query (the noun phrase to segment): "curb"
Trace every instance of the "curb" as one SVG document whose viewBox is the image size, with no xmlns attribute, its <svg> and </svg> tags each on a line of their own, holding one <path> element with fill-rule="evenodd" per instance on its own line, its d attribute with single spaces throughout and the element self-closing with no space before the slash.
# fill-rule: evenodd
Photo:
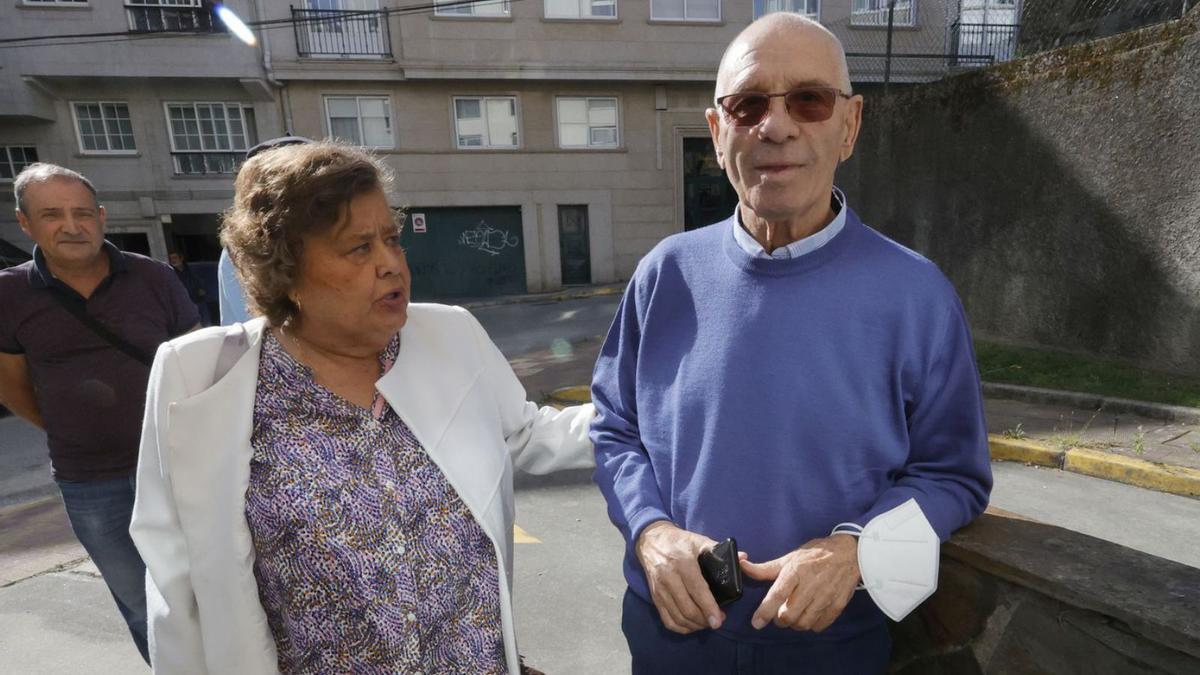
<svg viewBox="0 0 1200 675">
<path fill-rule="evenodd" d="M 1131 414 L 1163 421 L 1194 425 L 1200 423 L 1200 408 L 1195 408 L 1163 404 L 1077 392 L 989 382 L 983 382 L 982 386 L 985 397 L 1072 406 L 1080 409 L 1099 410 L 1115 414 Z"/>
<path fill-rule="evenodd" d="M 1072 448 L 1061 450 L 1036 442 L 1010 439 L 995 435 L 989 435 L 989 450 L 993 461 L 1011 461 L 1059 469 L 1066 471 L 1127 484 L 1160 492 L 1195 498 L 1200 498 L 1200 471 L 1191 468 L 1146 461 L 1112 453 L 1084 448 Z"/>
<path fill-rule="evenodd" d="M 619 295 L 625 291 L 625 283 L 545 293 L 509 296 L 491 299 L 475 300 L 457 303 L 452 300 L 443 301 L 447 304 L 456 304 L 467 309 L 476 309 L 497 306 L 526 303 L 543 302 L 555 302 L 603 296 Z M 431 302 L 442 302 L 436 299 Z"/>
<path fill-rule="evenodd" d="M 1034 441 L 1010 439 L 1002 436 L 989 434 L 988 439 L 990 456 L 993 461 L 1009 461 L 1053 468 L 1127 484 L 1146 489 L 1193 498 L 1200 498 L 1200 470 L 1126 457 L 1118 454 L 1083 448 L 1058 449 Z M 590 402 L 590 387 L 580 385 L 561 388 L 550 392 L 546 399 L 547 404 L 573 405 Z"/>
</svg>

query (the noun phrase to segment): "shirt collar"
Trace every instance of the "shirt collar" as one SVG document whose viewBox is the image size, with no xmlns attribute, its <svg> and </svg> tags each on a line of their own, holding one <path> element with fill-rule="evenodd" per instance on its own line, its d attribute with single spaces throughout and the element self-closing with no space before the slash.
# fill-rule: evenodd
<svg viewBox="0 0 1200 675">
<path fill-rule="evenodd" d="M 32 288 L 46 288 L 54 284 L 62 284 L 53 276 L 43 253 L 39 247 L 35 245 L 33 253 L 33 263 L 29 270 L 29 281 Z M 102 249 L 109 259 L 110 267 L 109 277 L 127 271 L 126 262 L 120 250 L 109 241 L 103 240 Z"/>
<path fill-rule="evenodd" d="M 835 218 L 826 226 L 814 234 L 781 247 L 769 253 L 746 230 L 743 226 L 739 208 L 735 208 L 734 229 L 734 237 L 739 246 L 747 253 L 757 258 L 772 259 L 793 259 L 817 250 L 833 239 L 845 226 L 847 214 L 846 197 L 840 189 L 834 187 L 832 191 L 831 205 L 835 212 Z"/>
</svg>

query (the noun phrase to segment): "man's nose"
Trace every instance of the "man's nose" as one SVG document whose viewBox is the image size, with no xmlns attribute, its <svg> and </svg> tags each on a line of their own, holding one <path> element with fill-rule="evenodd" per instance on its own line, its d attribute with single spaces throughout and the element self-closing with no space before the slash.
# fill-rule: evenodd
<svg viewBox="0 0 1200 675">
<path fill-rule="evenodd" d="M 777 142 L 782 142 L 799 134 L 799 125 L 790 115 L 787 109 L 784 97 L 775 97 L 770 100 L 768 110 L 759 126 L 759 134 L 766 140 Z"/>
</svg>

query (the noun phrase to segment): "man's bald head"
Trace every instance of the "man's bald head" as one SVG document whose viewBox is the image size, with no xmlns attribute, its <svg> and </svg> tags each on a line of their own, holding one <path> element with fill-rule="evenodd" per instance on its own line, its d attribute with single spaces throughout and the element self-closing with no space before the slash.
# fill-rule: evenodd
<svg viewBox="0 0 1200 675">
<path fill-rule="evenodd" d="M 716 83 L 715 98 L 729 93 L 739 74 L 747 70 L 763 51 L 795 50 L 797 59 L 815 59 L 818 63 L 811 64 L 826 72 L 829 83 L 847 93 L 852 93 L 844 49 L 838 38 L 821 24 L 799 14 L 787 12 L 774 12 L 753 22 L 739 34 L 727 48 L 720 62 Z"/>
</svg>

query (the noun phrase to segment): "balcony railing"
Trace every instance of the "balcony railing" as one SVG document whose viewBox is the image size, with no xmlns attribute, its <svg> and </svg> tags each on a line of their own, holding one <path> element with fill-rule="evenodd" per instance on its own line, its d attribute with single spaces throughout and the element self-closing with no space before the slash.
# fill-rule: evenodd
<svg viewBox="0 0 1200 675">
<path fill-rule="evenodd" d="M 204 175 L 235 174 L 241 162 L 244 158 L 244 151 L 238 152 L 171 152 L 176 175 Z"/>
<path fill-rule="evenodd" d="M 226 32 L 224 24 L 215 17 L 211 10 L 199 7 L 178 7 L 142 5 L 127 3 L 126 7 L 130 32 L 153 32 L 170 31 L 208 33 Z"/>
<path fill-rule="evenodd" d="M 1019 25 L 1013 24 L 966 24 L 956 23 L 951 26 L 951 65 L 964 67 L 988 65 L 1011 60 L 1016 57 Z"/>
<path fill-rule="evenodd" d="M 389 30 L 386 11 L 310 10 L 291 8 L 298 53 L 300 57 L 335 58 L 386 58 L 392 55 Z"/>
</svg>

